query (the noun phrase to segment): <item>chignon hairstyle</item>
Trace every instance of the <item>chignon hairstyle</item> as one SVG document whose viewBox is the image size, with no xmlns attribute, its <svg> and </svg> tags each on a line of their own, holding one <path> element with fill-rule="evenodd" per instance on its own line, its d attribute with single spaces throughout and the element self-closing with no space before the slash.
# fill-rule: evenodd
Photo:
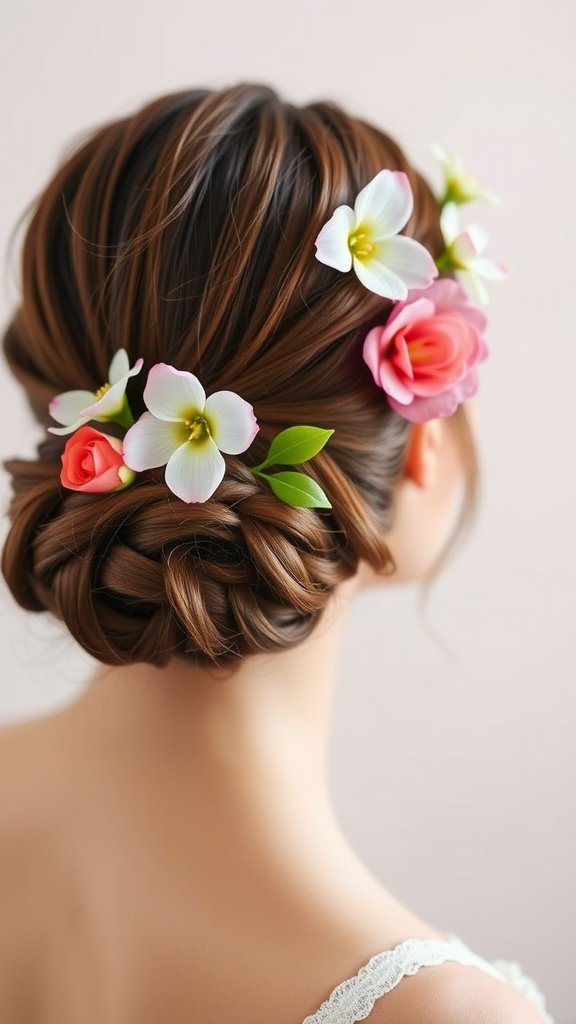
<svg viewBox="0 0 576 1024">
<path fill-rule="evenodd" d="M 366 289 L 353 273 L 340 273 L 315 259 L 314 239 L 337 205 L 353 203 L 357 193 L 382 167 L 406 171 L 414 194 L 414 211 L 404 230 L 438 256 L 442 249 L 438 204 L 430 188 L 389 135 L 328 100 L 293 106 L 265 84 L 245 82 L 220 89 L 190 89 L 159 97 L 132 114 L 97 127 L 74 144 L 32 207 L 22 246 L 22 298 L 4 333 L 4 353 L 11 371 L 24 388 L 33 413 L 44 428 L 53 424 L 47 405 L 56 393 L 77 388 L 95 391 L 107 378 L 112 355 L 123 346 L 133 363 L 142 355 L 144 370 L 129 381 L 127 394 L 136 419 L 145 409 L 141 395 L 149 368 L 160 360 L 197 374 L 207 392 L 231 388 L 252 404 L 261 429 L 249 449 L 240 456 L 227 455 L 225 476 L 209 501 L 188 505 L 173 495 L 164 484 L 163 469 L 141 473 L 127 489 L 100 495 L 65 490 L 59 481 L 64 438 L 47 433 L 33 460 L 11 459 L 4 463 L 13 480 L 10 522 L 1 567 L 12 594 L 24 609 L 54 613 L 89 654 L 106 664 L 146 662 L 162 667 L 174 656 L 206 665 L 230 665 L 249 654 L 289 648 L 309 636 L 337 584 L 354 574 L 362 558 L 378 573 L 392 574 L 396 567 L 385 538 L 392 521 L 394 485 L 402 471 L 412 424 L 391 409 L 361 355 L 364 333 L 388 315 L 391 303 Z M 302 468 L 324 488 L 333 508 L 296 508 L 281 501 L 248 467 L 262 461 L 275 434 L 296 423 L 334 429 L 326 446 Z M 466 467 L 465 501 L 449 549 L 474 512 L 478 469 L 470 427 L 461 405 L 452 416 Z M 99 429 L 119 432 L 112 424 L 97 423 Z"/>
</svg>

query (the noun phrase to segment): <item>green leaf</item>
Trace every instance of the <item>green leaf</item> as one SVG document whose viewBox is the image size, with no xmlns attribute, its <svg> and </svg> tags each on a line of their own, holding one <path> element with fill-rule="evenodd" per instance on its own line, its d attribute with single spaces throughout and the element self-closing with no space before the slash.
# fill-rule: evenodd
<svg viewBox="0 0 576 1024">
<path fill-rule="evenodd" d="M 262 474 L 263 478 L 267 480 L 276 496 L 292 506 L 313 508 L 320 507 L 333 508 L 324 492 L 317 482 L 307 475 L 302 473 L 286 471 L 273 474 Z"/>
<path fill-rule="evenodd" d="M 320 451 L 334 432 L 335 430 L 306 425 L 299 425 L 289 427 L 283 430 L 273 438 L 266 458 L 259 466 L 259 469 L 271 464 L 293 465 L 302 463 L 310 459 Z"/>
</svg>

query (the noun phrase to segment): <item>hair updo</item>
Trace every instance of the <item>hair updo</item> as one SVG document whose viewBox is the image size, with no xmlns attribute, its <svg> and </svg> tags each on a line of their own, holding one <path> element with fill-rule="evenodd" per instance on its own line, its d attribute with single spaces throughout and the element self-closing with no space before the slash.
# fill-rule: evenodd
<svg viewBox="0 0 576 1024">
<path fill-rule="evenodd" d="M 14 492 L 1 568 L 14 597 L 24 609 L 53 612 L 92 656 L 107 664 L 148 662 L 161 667 L 173 656 L 223 666 L 251 653 L 289 648 L 307 637 L 337 585 L 355 572 L 360 558 L 384 574 L 396 568 L 384 537 L 391 525 L 393 488 L 402 472 L 411 423 L 391 409 L 360 354 L 365 333 L 382 319 L 388 301 L 364 288 L 354 274 L 340 274 L 315 259 L 314 239 L 337 205 L 352 204 L 358 191 L 383 167 L 407 172 L 414 196 L 414 210 L 405 230 L 437 257 L 443 249 L 437 200 L 391 137 L 328 100 L 297 107 L 263 84 L 242 83 L 219 90 L 188 90 L 161 97 L 130 116 L 101 126 L 75 146 L 35 203 L 23 244 L 22 300 L 4 334 L 4 353 L 39 422 L 52 425 L 47 406 L 56 393 L 74 389 L 94 391 L 105 381 L 112 356 L 122 346 L 133 362 L 142 355 L 145 371 L 160 360 L 197 374 L 208 392 L 234 389 L 253 405 L 261 430 L 244 456 L 227 456 L 225 477 L 207 503 L 186 505 L 168 490 L 161 470 L 139 474 L 128 489 L 100 495 L 65 490 L 59 481 L 64 438 L 47 433 L 35 460 L 8 460 Z M 327 493 L 333 508 L 296 508 L 281 501 L 248 468 L 263 460 L 273 435 L 293 424 L 334 428 L 329 443 L 305 468 Z M 471 467 L 472 438 L 461 406 L 453 416 Z M 127 394 L 136 419 L 143 411 L 143 380 L 129 381 Z M 467 499 L 457 534 L 473 505 L 475 467 L 467 472 Z"/>
</svg>

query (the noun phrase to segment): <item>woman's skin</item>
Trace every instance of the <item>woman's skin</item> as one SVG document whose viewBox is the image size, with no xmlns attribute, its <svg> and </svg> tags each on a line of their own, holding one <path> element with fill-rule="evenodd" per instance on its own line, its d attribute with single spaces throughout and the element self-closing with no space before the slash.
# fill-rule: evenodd
<svg viewBox="0 0 576 1024">
<path fill-rule="evenodd" d="M 0 1020 L 58 1024 L 295 1024 L 314 1011 L 336 983 L 355 972 L 371 955 L 408 937 L 443 937 L 443 933 L 399 903 L 370 872 L 342 834 L 329 795 L 327 760 L 331 708 L 343 631 L 353 596 L 361 588 L 421 578 L 447 540 L 461 496 L 463 470 L 448 419 L 413 424 L 404 474 L 396 489 L 395 524 L 387 539 L 399 569 L 392 577 L 376 575 L 366 564 L 334 594 L 313 634 L 294 650 L 246 658 L 233 675 L 176 662 L 161 670 L 145 665 L 100 668 L 77 700 L 56 713 L 0 732 L 0 901 L 3 923 L 0 932 Z"/>
</svg>

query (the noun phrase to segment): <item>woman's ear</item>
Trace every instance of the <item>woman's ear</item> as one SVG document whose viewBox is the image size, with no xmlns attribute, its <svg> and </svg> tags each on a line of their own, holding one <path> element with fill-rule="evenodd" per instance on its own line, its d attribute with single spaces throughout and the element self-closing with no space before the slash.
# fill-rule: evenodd
<svg viewBox="0 0 576 1024">
<path fill-rule="evenodd" d="M 404 466 L 404 475 L 413 481 L 418 487 L 425 488 L 433 483 L 438 469 L 439 457 L 443 434 L 443 424 L 440 417 L 426 421 L 413 423 Z"/>
</svg>

